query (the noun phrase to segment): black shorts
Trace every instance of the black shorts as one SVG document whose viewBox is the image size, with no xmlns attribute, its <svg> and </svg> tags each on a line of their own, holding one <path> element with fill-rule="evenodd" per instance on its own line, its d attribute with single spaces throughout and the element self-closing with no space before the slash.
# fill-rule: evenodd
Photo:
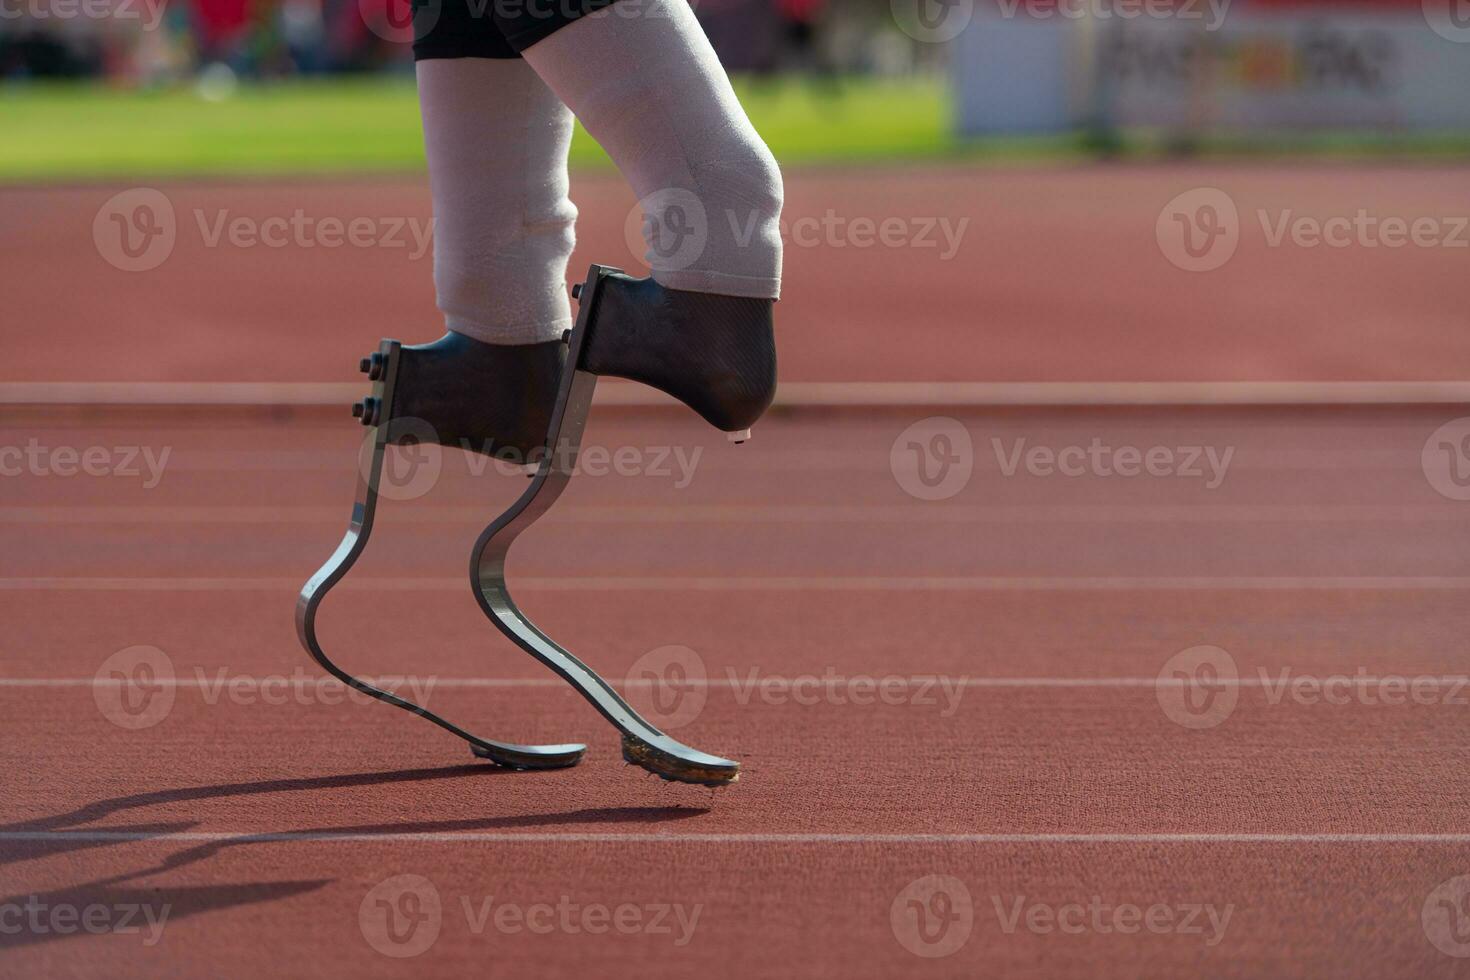
<svg viewBox="0 0 1470 980">
<path fill-rule="evenodd" d="M 584 15 L 612 4 L 616 0 L 413 0 L 414 60 L 468 58 L 518 59 L 522 51 Z"/>
</svg>

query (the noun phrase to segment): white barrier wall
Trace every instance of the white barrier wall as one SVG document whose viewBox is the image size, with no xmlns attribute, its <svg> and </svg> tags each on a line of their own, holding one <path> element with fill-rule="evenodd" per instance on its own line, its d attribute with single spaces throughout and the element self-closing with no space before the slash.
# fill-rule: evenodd
<svg viewBox="0 0 1470 980">
<path fill-rule="evenodd" d="M 1321 7 L 1252 12 L 1218 0 L 1213 8 L 1200 0 L 1191 16 L 1089 17 L 1024 13 L 1024 5 L 981 9 L 955 43 L 955 71 L 961 130 L 967 134 L 1052 131 L 1078 126 L 1100 111 L 1112 125 L 1231 129 L 1359 128 L 1425 130 L 1470 128 L 1470 35 L 1462 43 L 1436 32 L 1417 6 L 1380 12 L 1322 13 Z"/>
<path fill-rule="evenodd" d="M 1086 55 L 1080 43 L 1084 35 L 1073 22 L 1004 17 L 995 9 L 978 10 L 966 30 L 955 40 L 952 65 L 957 88 L 960 130 L 967 135 L 1061 131 L 1072 127 L 1078 115 L 1076 63 Z"/>
</svg>

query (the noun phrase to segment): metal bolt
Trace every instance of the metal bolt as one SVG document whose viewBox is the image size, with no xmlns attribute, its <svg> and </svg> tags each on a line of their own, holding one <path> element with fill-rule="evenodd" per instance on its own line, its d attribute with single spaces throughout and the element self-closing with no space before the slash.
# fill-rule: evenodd
<svg viewBox="0 0 1470 980">
<path fill-rule="evenodd" d="M 584 283 L 577 283 L 572 286 L 571 293 L 573 299 L 580 300 L 583 290 Z"/>
<path fill-rule="evenodd" d="M 353 406 L 353 415 L 361 420 L 362 425 L 367 426 L 378 425 L 381 413 L 381 404 L 379 399 L 370 396 Z"/>
</svg>

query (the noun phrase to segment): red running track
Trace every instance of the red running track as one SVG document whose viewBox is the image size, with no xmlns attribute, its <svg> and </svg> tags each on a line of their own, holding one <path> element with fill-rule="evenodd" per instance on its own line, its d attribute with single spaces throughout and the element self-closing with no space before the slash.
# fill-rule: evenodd
<svg viewBox="0 0 1470 980">
<path fill-rule="evenodd" d="M 1461 166 L 1232 165 L 1228 166 L 1095 166 L 1036 172 L 974 169 L 795 171 L 788 175 L 786 279 L 778 340 L 785 381 L 1458 381 L 1470 376 L 1465 233 L 1453 223 L 1464 211 L 1466 172 Z M 106 204 L 122 187 L 0 188 L 0 268 L 1 381 L 354 381 L 355 357 L 387 334 L 414 343 L 438 336 L 428 248 L 408 230 L 427 227 L 431 208 L 425 180 L 387 180 L 242 184 L 160 184 L 175 214 L 173 249 L 149 271 L 124 272 L 105 261 Z M 1239 245 L 1214 272 L 1187 272 L 1170 264 L 1155 235 L 1162 211 L 1176 196 L 1203 186 L 1223 190 L 1238 208 Z M 625 236 L 634 199 L 617 176 L 577 174 L 572 193 L 581 213 L 570 275 L 579 282 L 591 262 L 640 268 Z M 1389 247 L 1373 235 L 1338 246 L 1271 242 L 1276 228 L 1358 216 L 1431 222 L 1440 245 Z M 300 216 L 307 224 L 299 244 L 274 248 L 219 230 L 240 220 L 248 232 Z M 344 244 L 315 230 L 326 220 L 366 223 L 363 248 Z M 864 221 L 902 230 L 887 246 L 862 233 Z"/>
<path fill-rule="evenodd" d="M 590 743 L 583 766 L 561 773 L 515 774 L 471 763 L 464 746 L 417 719 L 319 685 L 290 625 L 295 589 L 335 545 L 347 517 L 358 428 L 334 415 L 13 414 L 0 428 L 0 446 L 39 446 L 41 462 L 2 483 L 0 766 L 0 972 L 11 976 L 388 975 L 625 976 L 1446 977 L 1464 975 L 1463 900 L 1470 871 L 1465 670 L 1468 508 L 1421 451 L 1452 411 L 1378 408 L 1330 410 L 1018 411 L 960 416 L 972 471 L 943 501 L 912 495 L 904 414 L 800 414 L 767 420 L 740 449 L 676 415 L 599 413 L 588 444 L 624 455 L 624 472 L 586 472 L 514 557 L 512 573 L 530 613 L 693 744 L 743 760 L 745 777 L 726 791 L 667 785 L 621 764 L 614 734 L 587 705 L 488 627 L 470 596 L 462 567 L 475 533 L 525 482 L 445 453 L 432 480 L 399 470 L 408 500 L 387 504 L 369 557 L 325 607 L 325 642 L 355 668 L 427 692 L 431 706 L 494 738 Z M 1068 477 L 1006 462 L 1017 444 L 1057 448 L 1105 445 L 1171 451 L 1172 475 Z M 102 447 L 115 465 L 133 445 L 150 449 L 157 475 L 64 476 L 66 448 Z M 674 646 L 692 682 L 671 688 L 647 654 Z M 1183 465 L 1192 446 L 1230 460 L 1215 480 Z M 143 661 L 155 667 L 153 685 L 98 683 Z"/>
</svg>

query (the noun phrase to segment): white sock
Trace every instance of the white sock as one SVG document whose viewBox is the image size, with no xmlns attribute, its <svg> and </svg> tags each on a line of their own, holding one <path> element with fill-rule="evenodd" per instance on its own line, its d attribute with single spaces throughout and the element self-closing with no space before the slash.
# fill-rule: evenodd
<svg viewBox="0 0 1470 980">
<path fill-rule="evenodd" d="M 687 0 L 623 0 L 579 19 L 522 52 L 525 59 L 608 152 L 644 204 L 649 263 L 656 281 L 669 288 L 760 298 L 779 297 L 782 253 L 778 221 L 782 203 L 782 185 L 777 163 L 749 121 Z"/>
<path fill-rule="evenodd" d="M 525 63 L 519 60 L 466 58 L 422 60 L 416 66 L 434 214 L 434 275 L 438 304 L 450 329 L 491 344 L 530 344 L 556 339 L 572 324 L 566 289 L 566 267 L 573 249 L 576 209 L 568 197 L 567 157 L 573 126 L 572 114 Z"/>
</svg>

